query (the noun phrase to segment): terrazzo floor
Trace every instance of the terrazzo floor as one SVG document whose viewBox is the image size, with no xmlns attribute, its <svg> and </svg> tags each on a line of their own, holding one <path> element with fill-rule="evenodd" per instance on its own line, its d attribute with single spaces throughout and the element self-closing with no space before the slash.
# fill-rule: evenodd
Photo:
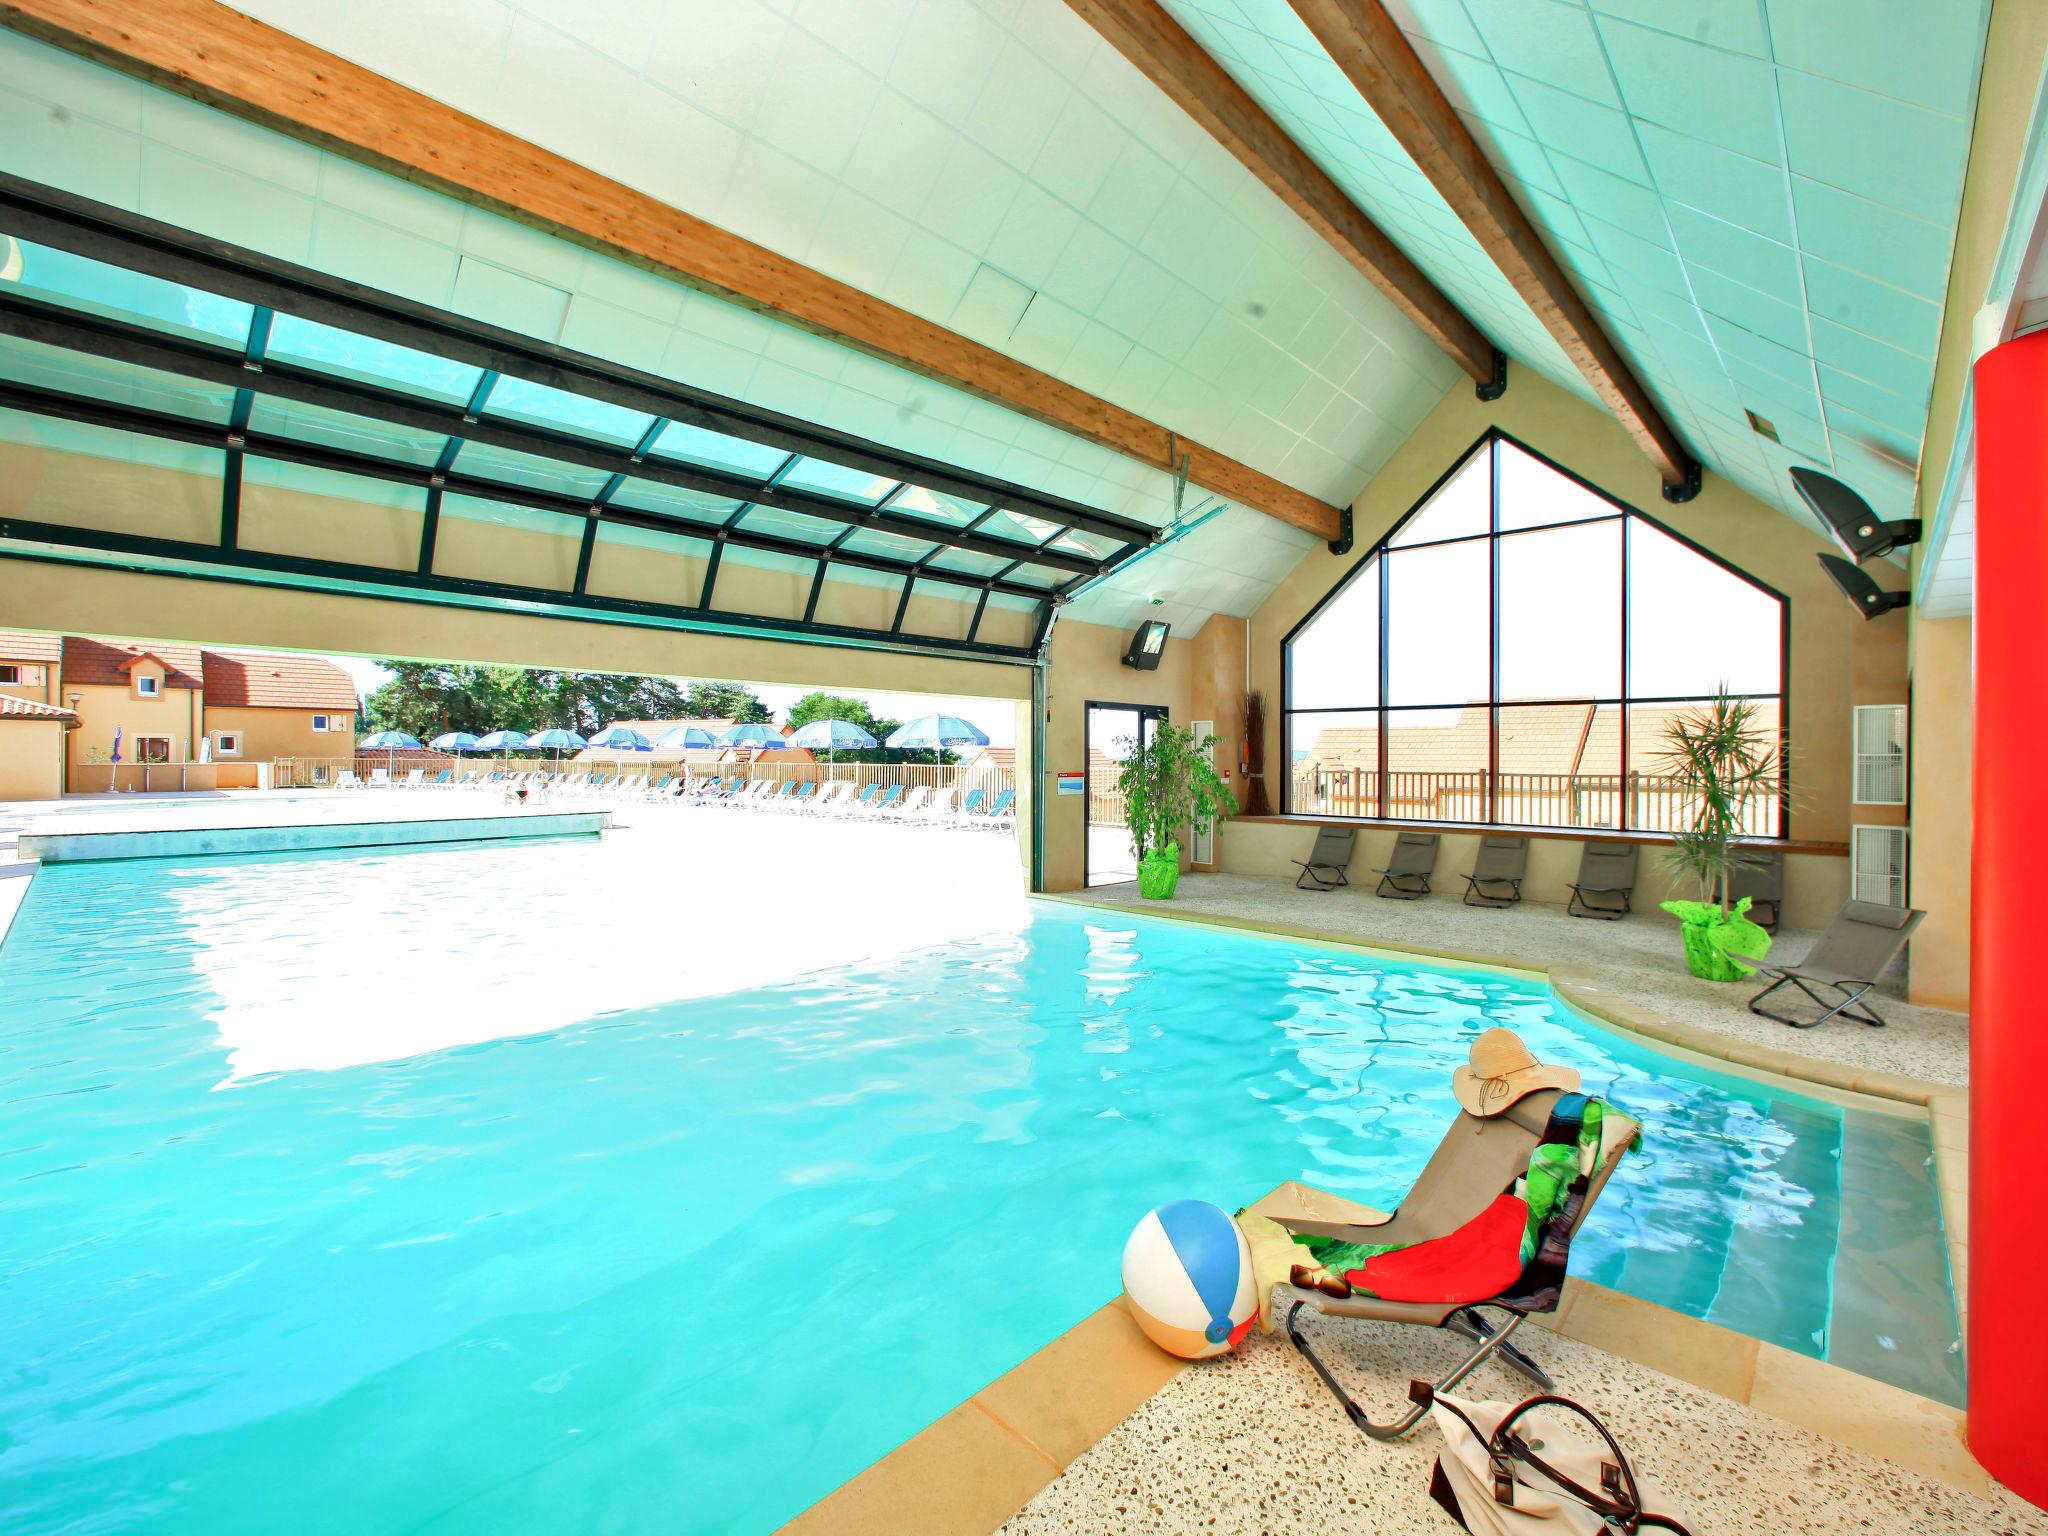
<svg viewBox="0 0 2048 1536">
<path fill-rule="evenodd" d="M 1370 1441 L 1350 1425 L 1296 1352 L 1278 1335 L 1256 1336 L 1237 1354 L 1184 1371 L 1068 1468 L 999 1529 L 1006 1536 L 1075 1536 L 1079 1533 L 1298 1533 L 1438 1536 L 1455 1528 L 1427 1494 L 1430 1468 L 1442 1442 L 1431 1424 L 1393 1445 Z M 1993 1483 L 1978 1497 L 1578 1341 L 1536 1334 L 1530 1347 L 1568 1395 L 1590 1407 L 1618 1436 L 1640 1475 L 1668 1496 L 1652 1509 L 1679 1517 L 1696 1536 L 1912 1532 L 1926 1536 L 2048 1536 L 2048 1516 Z M 1311 1321 L 1318 1347 L 1357 1397 L 1384 1417 L 1400 1401 L 1411 1375 L 1440 1375 L 1457 1357 L 1454 1340 L 1422 1330 Z M 1519 1401 L 1523 1380 L 1489 1364 L 1465 1384 L 1472 1398 Z"/>
<path fill-rule="evenodd" d="M 1758 983 L 1717 984 L 1697 980 L 1684 967 L 1676 924 L 1661 913 L 1637 913 L 1614 923 L 1568 917 L 1560 905 L 1527 901 L 1509 910 L 1474 909 L 1445 893 L 1414 901 L 1381 900 L 1359 886 L 1326 893 L 1298 890 L 1287 880 L 1228 874 L 1188 874 L 1170 904 L 1145 902 L 1132 883 L 1095 887 L 1084 894 L 1091 901 L 1168 915 L 1211 915 L 1306 929 L 1378 943 L 1540 962 L 1563 960 L 1592 968 L 1625 999 L 1677 1021 L 1796 1054 L 1956 1085 L 1968 1081 L 1967 1015 L 1906 1003 L 1899 967 L 1880 984 L 1877 1011 L 1890 1022 L 1881 1029 L 1837 1019 L 1812 1030 L 1796 1029 L 1746 1011 Z M 1819 935 L 1787 929 L 1777 937 L 1770 957 L 1776 963 L 1806 954 Z"/>
</svg>

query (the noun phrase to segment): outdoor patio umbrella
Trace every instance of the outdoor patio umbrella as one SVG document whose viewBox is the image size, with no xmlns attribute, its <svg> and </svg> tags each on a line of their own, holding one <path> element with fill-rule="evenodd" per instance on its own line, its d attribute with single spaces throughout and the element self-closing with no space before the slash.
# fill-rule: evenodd
<svg viewBox="0 0 2048 1536">
<path fill-rule="evenodd" d="M 651 752 L 652 745 L 648 738 L 641 733 L 625 726 L 613 726 L 588 738 L 587 745 L 592 748 L 611 750 L 615 755 L 615 767 L 617 762 L 617 755 L 626 752 Z"/>
<path fill-rule="evenodd" d="M 939 765 L 940 754 L 943 750 L 961 746 L 987 746 L 990 738 L 971 723 L 957 717 L 940 714 L 917 719 L 903 725 L 888 738 L 887 745 L 893 749 L 934 750 L 935 767 Z"/>
<path fill-rule="evenodd" d="M 772 726 L 757 724 L 738 724 L 727 729 L 716 738 L 716 746 L 727 749 L 750 748 L 756 757 L 763 751 L 786 750 L 790 743 Z"/>
<path fill-rule="evenodd" d="M 505 754 L 505 762 L 509 766 L 509 750 L 522 749 L 529 745 L 528 733 L 515 729 L 500 729 L 488 733 L 477 741 L 476 748 L 485 752 L 499 751 Z"/>
<path fill-rule="evenodd" d="M 707 749 L 716 746 L 718 741 L 709 731 L 697 726 L 679 726 L 672 728 L 656 739 L 655 745 L 662 748 Z"/>
<path fill-rule="evenodd" d="M 430 744 L 436 751 L 453 751 L 457 757 L 456 778 L 460 778 L 462 752 L 477 748 L 481 740 L 469 732 L 446 732 L 433 739 Z"/>
<path fill-rule="evenodd" d="M 555 764 L 559 768 L 561 752 L 565 750 L 581 750 L 589 744 L 584 737 L 575 732 L 558 728 L 551 728 L 531 736 L 525 744 L 530 747 L 545 750 L 552 750 L 556 753 Z"/>
<path fill-rule="evenodd" d="M 828 775 L 835 762 L 836 749 L 871 749 L 878 745 L 876 738 L 852 722 L 833 718 L 811 721 L 793 733 L 786 741 L 792 746 L 813 750 L 825 749 L 828 753 Z"/>
<path fill-rule="evenodd" d="M 383 731 L 370 736 L 358 744 L 358 751 L 387 750 L 387 774 L 395 765 L 395 751 L 400 749 L 411 750 L 421 749 L 422 743 L 417 739 L 400 731 Z"/>
</svg>

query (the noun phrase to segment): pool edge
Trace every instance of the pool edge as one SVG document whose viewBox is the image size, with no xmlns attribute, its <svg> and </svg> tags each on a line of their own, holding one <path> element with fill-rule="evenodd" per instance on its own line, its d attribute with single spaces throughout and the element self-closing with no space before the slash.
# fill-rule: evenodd
<svg viewBox="0 0 2048 1536">
<path fill-rule="evenodd" d="M 809 1506 L 780 1529 L 784 1536 L 985 1536 L 999 1527 L 1190 1364 L 1166 1357 L 1145 1339 L 1115 1299 Z M 1780 1418 L 1979 1498 L 1989 1495 L 1990 1478 L 1967 1449 L 1967 1415 L 1959 1408 L 1573 1276 L 1557 1312 L 1532 1323 Z M 1140 916 L 1545 978 L 1558 1000 L 1591 1022 L 1742 1077 L 1873 1112 L 1927 1115 L 1959 1324 L 1966 1338 L 1968 1097 L 1966 1089 L 1757 1046 L 1665 1018 L 1609 992 L 1592 968 L 1390 943 L 1225 915 L 1147 911 Z M 1131 909 L 1068 893 L 1034 893 L 1033 898 L 1132 917 Z"/>
</svg>

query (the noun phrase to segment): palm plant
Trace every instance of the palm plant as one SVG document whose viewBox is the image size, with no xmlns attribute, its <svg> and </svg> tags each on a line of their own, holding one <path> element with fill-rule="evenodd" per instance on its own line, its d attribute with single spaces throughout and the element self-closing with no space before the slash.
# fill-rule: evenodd
<svg viewBox="0 0 2048 1536">
<path fill-rule="evenodd" d="M 1731 915 L 1730 878 L 1745 863 L 1739 847 L 1745 807 L 1758 795 L 1777 793 L 1782 777 L 1782 760 L 1775 732 L 1765 728 L 1757 705 L 1746 699 L 1731 697 L 1723 688 L 1710 703 L 1676 716 L 1667 727 L 1666 747 L 1655 762 L 1656 769 L 1679 789 L 1690 812 L 1688 824 L 1676 831 L 1668 859 L 1672 866 L 1695 877 L 1706 900 L 1718 905 L 1723 920 Z"/>
</svg>

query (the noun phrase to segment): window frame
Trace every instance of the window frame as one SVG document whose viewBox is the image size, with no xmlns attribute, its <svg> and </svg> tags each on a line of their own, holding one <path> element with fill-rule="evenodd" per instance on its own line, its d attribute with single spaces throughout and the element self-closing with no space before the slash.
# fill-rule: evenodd
<svg viewBox="0 0 2048 1536">
<path fill-rule="evenodd" d="M 214 732 L 214 751 L 216 756 L 229 757 L 241 757 L 241 744 L 242 732 L 238 730 L 228 730 Z"/>
<path fill-rule="evenodd" d="M 328 733 L 331 729 L 330 725 L 331 715 L 324 713 L 313 713 L 311 717 L 311 730 L 320 733 Z"/>
<path fill-rule="evenodd" d="M 1776 702 L 1779 769 L 1774 832 L 1750 840 L 1774 842 L 1789 841 L 1790 788 L 1786 744 L 1792 701 L 1791 673 L 1792 611 L 1789 596 L 1653 515 L 1601 488 L 1500 427 L 1489 427 L 1448 465 L 1377 541 L 1360 553 L 1329 588 L 1280 639 L 1279 745 L 1281 757 L 1280 814 L 1326 821 L 1403 826 L 1434 824 L 1600 835 L 1669 836 L 1664 831 L 1629 826 L 1627 794 L 1620 794 L 1616 828 L 1600 828 L 1500 821 L 1498 817 L 1502 709 L 1580 705 L 1617 708 L 1619 715 L 1619 768 L 1624 781 L 1629 771 L 1629 714 L 1636 706 L 1695 702 L 1696 695 L 1637 695 L 1633 690 L 1629 600 L 1633 564 L 1627 520 L 1635 517 L 1779 604 L 1779 664 L 1777 693 L 1743 693 L 1730 696 Z M 1618 696 L 1504 699 L 1500 695 L 1500 543 L 1503 538 L 1563 528 L 1595 526 L 1610 520 L 1621 522 L 1620 672 Z M 1399 536 L 1479 453 L 1491 454 L 1489 528 L 1485 533 L 1399 545 L 1401 552 L 1485 540 L 1488 547 L 1488 699 L 1457 705 L 1389 705 L 1389 554 Z M 1388 736 L 1391 716 L 1428 708 L 1485 708 L 1488 719 L 1484 820 L 1388 817 Z M 1291 706 L 1293 643 L 1370 567 L 1377 567 L 1379 633 L 1377 703 L 1357 706 Z M 1378 814 L 1361 817 L 1296 811 L 1290 722 L 1294 715 L 1356 715 L 1370 720 L 1377 734 Z M 1500 469 L 1496 446 L 1504 442 L 1613 507 L 1613 515 L 1503 529 L 1500 517 Z"/>
<path fill-rule="evenodd" d="M 133 679 L 135 695 L 139 698 L 153 699 L 162 697 L 164 690 L 164 680 L 150 673 L 137 674 Z"/>
<path fill-rule="evenodd" d="M 17 664 L 0 663 L 0 686 L 23 686 L 22 667 Z"/>
<path fill-rule="evenodd" d="M 162 766 L 170 764 L 173 760 L 171 753 L 173 742 L 171 736 L 164 734 L 138 734 L 132 737 L 132 762 L 138 766 Z M 148 755 L 146 744 L 162 743 L 162 756 Z"/>
</svg>

